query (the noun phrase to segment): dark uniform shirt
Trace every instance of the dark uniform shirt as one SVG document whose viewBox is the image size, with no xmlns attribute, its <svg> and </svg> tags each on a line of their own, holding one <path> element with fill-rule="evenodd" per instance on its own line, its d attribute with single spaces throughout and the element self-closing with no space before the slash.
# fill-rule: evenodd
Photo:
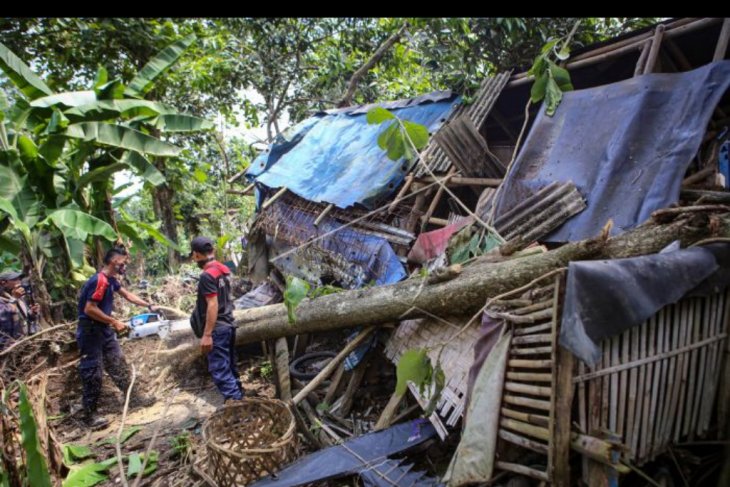
<svg viewBox="0 0 730 487">
<path fill-rule="evenodd" d="M 100 272 L 90 278 L 83 286 L 81 290 L 78 306 L 78 314 L 79 320 L 93 320 L 84 311 L 87 302 L 90 300 L 95 302 L 102 312 L 110 316 L 113 309 L 113 302 L 114 292 L 121 290 L 121 285 L 114 277 L 110 277 Z"/>
<path fill-rule="evenodd" d="M 217 261 L 211 261 L 205 267 L 198 283 L 197 299 L 195 312 L 203 327 L 205 326 L 207 307 L 206 297 L 217 295 L 218 299 L 218 310 L 216 320 L 216 326 L 223 325 L 233 325 L 233 304 L 230 298 L 230 269 L 223 264 Z"/>
</svg>

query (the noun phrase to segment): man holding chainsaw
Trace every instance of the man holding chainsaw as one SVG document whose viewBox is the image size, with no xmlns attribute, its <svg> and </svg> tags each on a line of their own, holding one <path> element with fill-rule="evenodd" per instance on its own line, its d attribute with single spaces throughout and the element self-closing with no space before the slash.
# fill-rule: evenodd
<svg viewBox="0 0 730 487">
<path fill-rule="evenodd" d="M 108 424 L 107 420 L 96 415 L 97 408 L 102 386 L 102 368 L 107 372 L 116 386 L 125 394 L 130 384 L 130 370 L 118 342 L 115 332 L 122 334 L 128 331 L 128 325 L 112 316 L 114 293 L 118 293 L 129 302 L 155 310 L 154 306 L 122 287 L 117 278 L 124 269 L 127 258 L 127 250 L 115 246 L 104 255 L 102 270 L 90 278 L 81 289 L 78 307 L 79 320 L 76 335 L 77 342 L 81 357 L 79 368 L 79 372 L 83 386 L 83 411 L 85 424 L 93 429 L 102 428 Z M 131 402 L 133 406 L 147 406 L 154 403 L 156 399 L 140 394 L 136 387 L 132 391 Z"/>
</svg>

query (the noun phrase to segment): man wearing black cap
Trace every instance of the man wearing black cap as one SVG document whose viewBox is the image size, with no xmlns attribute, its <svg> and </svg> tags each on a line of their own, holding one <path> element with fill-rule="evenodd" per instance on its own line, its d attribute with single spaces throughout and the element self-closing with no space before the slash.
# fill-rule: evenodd
<svg viewBox="0 0 730 487">
<path fill-rule="evenodd" d="M 117 279 L 127 260 L 127 252 L 124 248 L 113 247 L 105 254 L 101 271 L 94 275 L 82 286 L 78 306 L 78 323 L 76 338 L 81 357 L 79 371 L 83 387 L 83 404 L 84 420 L 88 426 L 94 429 L 106 426 L 108 421 L 97 416 L 96 412 L 102 386 L 102 370 L 106 370 L 113 383 L 125 394 L 131 381 L 129 368 L 114 332 L 125 332 L 128 325 L 112 316 L 114 294 L 118 293 L 129 302 L 154 310 L 154 306 L 122 287 Z M 135 406 L 147 406 L 155 402 L 154 398 L 141 394 L 135 385 L 133 389 L 131 403 Z"/>
<path fill-rule="evenodd" d="M 39 308 L 37 304 L 29 305 L 24 299 L 26 292 L 20 280 L 24 277 L 22 272 L 11 270 L 0 273 L 0 334 L 0 349 L 4 348 L 9 339 L 16 339 L 26 333 L 30 334 L 36 332 Z"/>
<path fill-rule="evenodd" d="M 196 306 L 191 318 L 191 325 L 197 337 L 201 339 L 201 351 L 208 357 L 208 369 L 216 386 L 226 401 L 243 399 L 243 392 L 236 366 L 235 345 L 235 329 L 233 325 L 233 306 L 230 296 L 230 268 L 215 260 L 213 240 L 205 237 L 197 237 L 192 240 L 190 256 L 203 271 L 199 280 Z"/>
</svg>

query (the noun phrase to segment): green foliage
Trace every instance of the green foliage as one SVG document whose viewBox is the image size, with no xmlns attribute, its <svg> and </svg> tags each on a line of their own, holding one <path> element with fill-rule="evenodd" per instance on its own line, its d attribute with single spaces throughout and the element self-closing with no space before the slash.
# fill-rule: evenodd
<svg viewBox="0 0 730 487">
<path fill-rule="evenodd" d="M 140 426 L 131 426 L 124 429 L 121 436 L 120 444 L 123 444 L 142 429 Z M 113 435 L 105 439 L 98 444 L 103 445 L 107 444 L 111 445 L 115 445 L 117 441 L 117 435 Z"/>
<path fill-rule="evenodd" d="M 429 136 L 427 128 L 424 126 L 413 122 L 402 120 L 387 110 L 380 107 L 376 107 L 369 110 L 365 118 L 369 124 L 381 124 L 385 122 L 389 122 L 379 135 L 377 141 L 379 147 L 387 152 L 388 157 L 393 161 L 397 161 L 404 157 L 408 160 L 415 158 L 416 154 L 413 149 L 420 150 L 426 146 L 428 142 Z"/>
<path fill-rule="evenodd" d="M 142 465 L 145 458 L 145 454 L 133 453 L 128 456 L 128 463 L 127 476 L 130 477 L 137 476 L 142 470 Z M 144 469 L 143 476 L 147 476 L 156 470 L 157 466 L 158 456 L 159 456 L 157 451 L 151 450 Z"/>
<path fill-rule="evenodd" d="M 267 360 L 261 362 L 260 369 L 260 373 L 263 379 L 270 380 L 273 378 L 273 366 L 271 362 Z"/>
<path fill-rule="evenodd" d="M 192 453 L 193 446 L 191 440 L 190 432 L 186 430 L 175 436 L 171 440 L 171 445 L 174 450 L 176 455 L 186 460 Z"/>
<path fill-rule="evenodd" d="M 21 440 L 25 456 L 28 483 L 34 487 L 51 487 L 51 482 L 46 460 L 43 454 L 38 434 L 36 420 L 29 401 L 25 384 L 21 383 L 17 383 L 19 388 L 19 403 L 18 407 L 20 422 Z"/>
<path fill-rule="evenodd" d="M 105 473 L 109 470 L 109 464 L 89 462 L 84 464 L 72 466 L 62 484 L 62 487 L 91 487 L 107 480 L 109 476 Z"/>
<path fill-rule="evenodd" d="M 69 467 L 78 461 L 83 460 L 93 455 L 93 454 L 89 447 L 81 445 L 68 444 L 64 444 L 62 447 L 63 461 L 65 465 Z"/>
<path fill-rule="evenodd" d="M 433 371 L 432 365 L 426 349 L 412 349 L 406 351 L 400 358 L 396 367 L 396 373 L 397 381 L 395 393 L 402 396 L 406 392 L 408 381 L 412 382 L 422 391 L 431 379 Z"/>
<path fill-rule="evenodd" d="M 560 44 L 561 39 L 554 39 L 544 45 L 527 74 L 534 77 L 535 81 L 531 89 L 531 103 L 538 103 L 545 100 L 546 114 L 552 116 L 562 100 L 563 92 L 574 90 L 567 70 L 557 65 L 550 57 L 553 57 L 560 61 L 566 60 L 569 56 L 570 51 L 568 45 L 571 38 L 567 38 Z"/>
<path fill-rule="evenodd" d="M 296 308 L 302 300 L 306 297 L 311 287 L 309 283 L 301 279 L 294 276 L 287 276 L 286 281 L 286 288 L 283 296 L 285 305 L 287 309 L 288 319 L 290 324 L 294 324 L 296 320 L 295 313 Z"/>
</svg>

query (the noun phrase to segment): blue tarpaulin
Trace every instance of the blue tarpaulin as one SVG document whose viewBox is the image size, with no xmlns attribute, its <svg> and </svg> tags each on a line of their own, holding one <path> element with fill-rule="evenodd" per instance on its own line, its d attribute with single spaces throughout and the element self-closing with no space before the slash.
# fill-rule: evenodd
<svg viewBox="0 0 730 487">
<path fill-rule="evenodd" d="M 730 84 L 730 61 L 719 61 L 688 72 L 667 74 L 648 74 L 608 85 L 566 93 L 554 116 L 550 118 L 541 110 L 511 171 L 506 177 L 496 214 L 504 214 L 527 197 L 553 182 L 573 181 L 587 201 L 587 208 L 550 234 L 545 240 L 552 242 L 574 241 L 596 236 L 609 219 L 614 219 L 612 234 L 618 234 L 647 220 L 653 211 L 666 207 L 678 200 L 682 179 L 704 136 L 711 114 Z"/>
<path fill-rule="evenodd" d="M 275 256 L 270 260 L 283 274 L 296 276 L 318 285 L 324 282 L 316 282 L 327 276 L 323 281 L 334 281 L 341 287 L 349 289 L 361 287 L 371 282 L 377 285 L 383 285 L 395 283 L 407 277 L 405 269 L 387 240 L 381 237 L 365 234 L 349 226 L 343 228 L 343 224 L 333 218 L 326 217 L 315 227 L 314 222 L 317 216 L 295 208 L 282 201 L 276 201 L 270 209 L 273 214 L 272 219 L 278 222 L 275 237 L 270 243 L 275 254 L 289 252 L 293 246 L 312 241 L 313 243 L 283 256 Z"/>
<path fill-rule="evenodd" d="M 370 209 L 396 189 L 411 168 L 403 159 L 393 162 L 377 144 L 377 138 L 385 125 L 369 125 L 366 120 L 366 114 L 371 105 L 331 111 L 319 114 L 304 121 L 278 137 L 272 146 L 255 159 L 246 174 L 247 178 L 269 188 L 285 187 L 299 196 L 310 201 L 332 203 L 344 209 L 358 203 Z M 410 100 L 380 104 L 400 118 L 425 125 L 432 134 L 440 127 L 460 101 L 452 92 L 439 92 Z"/>
</svg>

